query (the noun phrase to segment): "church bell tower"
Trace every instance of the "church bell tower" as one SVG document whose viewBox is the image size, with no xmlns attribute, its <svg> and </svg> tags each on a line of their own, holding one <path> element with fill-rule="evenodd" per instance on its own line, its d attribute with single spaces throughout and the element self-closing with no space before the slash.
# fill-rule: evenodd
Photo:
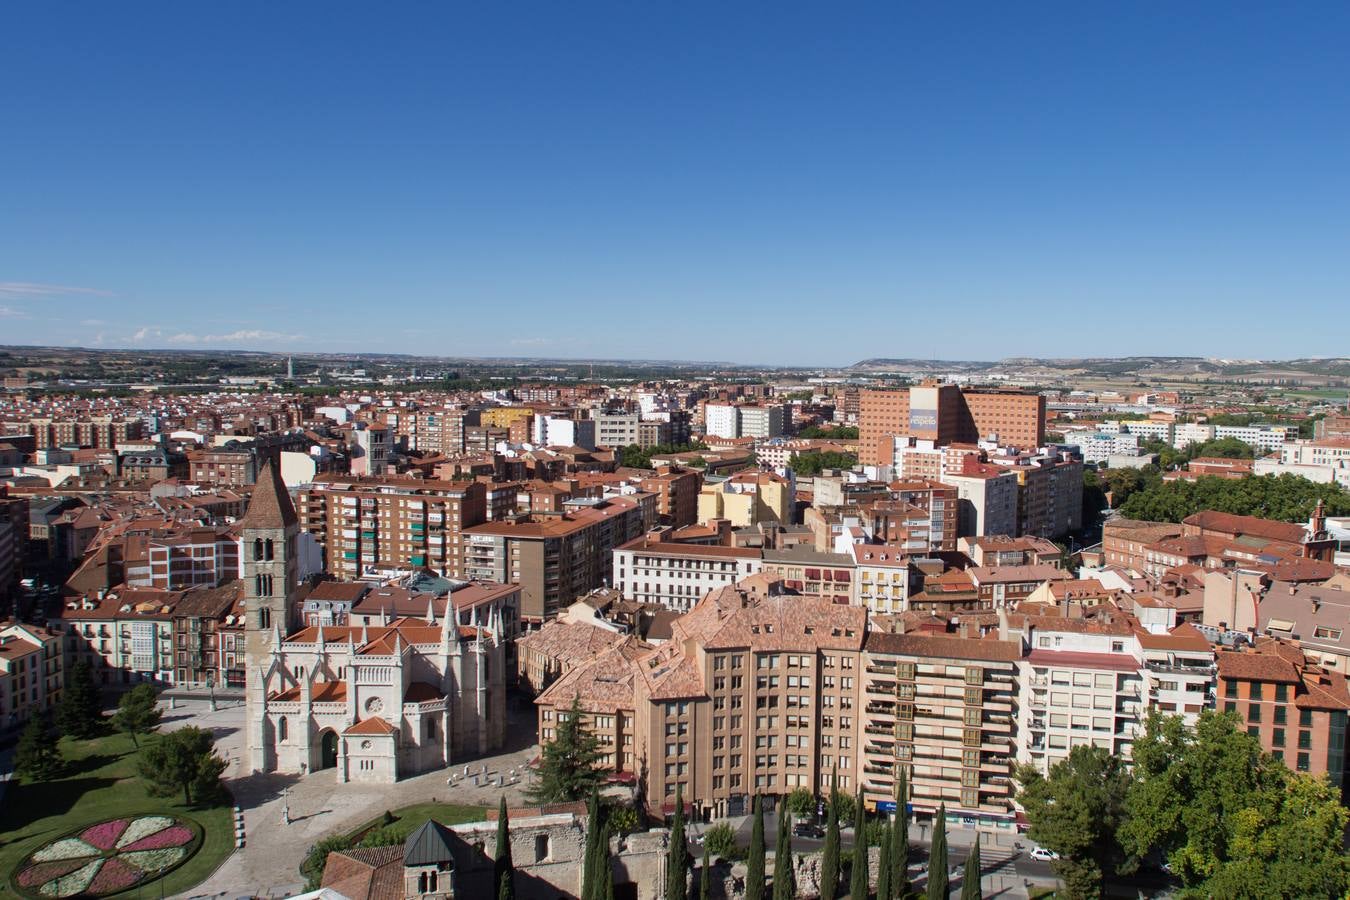
<svg viewBox="0 0 1350 900">
<path fill-rule="evenodd" d="M 269 771 L 275 767 L 274 744 L 266 718 L 266 693 L 264 678 L 272 661 L 276 640 L 295 631 L 296 617 L 293 601 L 298 585 L 297 539 L 299 524 L 295 508 L 275 462 L 269 461 L 263 464 L 245 515 L 241 521 L 243 587 L 246 607 L 245 637 L 246 679 L 246 725 L 248 736 L 248 770 Z"/>
</svg>

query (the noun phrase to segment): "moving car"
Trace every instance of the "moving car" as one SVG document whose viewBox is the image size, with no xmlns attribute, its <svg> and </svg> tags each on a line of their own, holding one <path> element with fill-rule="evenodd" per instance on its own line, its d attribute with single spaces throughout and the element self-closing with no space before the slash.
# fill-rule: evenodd
<svg viewBox="0 0 1350 900">
<path fill-rule="evenodd" d="M 1046 848 L 1037 846 L 1031 852 L 1031 857 L 1035 859 L 1044 861 L 1059 860 L 1059 854 Z"/>
<path fill-rule="evenodd" d="M 818 839 L 822 839 L 825 835 L 824 830 L 818 825 L 808 822 L 799 822 L 793 826 L 792 832 L 795 836 Z"/>
</svg>

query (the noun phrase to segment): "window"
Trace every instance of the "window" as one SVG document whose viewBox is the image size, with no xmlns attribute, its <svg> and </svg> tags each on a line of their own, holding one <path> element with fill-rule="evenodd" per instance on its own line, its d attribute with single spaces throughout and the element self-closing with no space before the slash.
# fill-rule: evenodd
<svg viewBox="0 0 1350 900">
<path fill-rule="evenodd" d="M 278 741 L 283 742 L 288 741 L 288 723 L 286 717 L 282 716 L 278 721 L 277 728 Z"/>
<path fill-rule="evenodd" d="M 1236 681 L 1228 680 L 1225 684 L 1225 698 L 1238 698 L 1238 686 Z"/>
<path fill-rule="evenodd" d="M 1310 749 L 1311 745 L 1311 731 L 1301 730 L 1298 737 L 1298 747 L 1301 749 Z"/>
<path fill-rule="evenodd" d="M 1284 684 L 1277 684 L 1275 687 L 1275 701 L 1283 703 L 1288 701 L 1288 685 Z"/>
<path fill-rule="evenodd" d="M 1297 754 L 1296 770 L 1302 772 L 1307 772 L 1310 768 L 1310 761 L 1309 754 L 1301 752 Z"/>
<path fill-rule="evenodd" d="M 550 851 L 550 840 L 548 835 L 545 834 L 541 835 L 536 835 L 534 843 L 534 855 L 536 863 L 544 862 L 548 859 Z"/>
<path fill-rule="evenodd" d="M 1258 700 L 1263 699 L 1263 686 L 1261 682 L 1251 682 L 1249 689 L 1249 699 Z"/>
<path fill-rule="evenodd" d="M 1274 710 L 1273 717 L 1274 722 L 1279 725 L 1282 725 L 1286 723 L 1287 715 L 1287 711 L 1285 707 L 1281 706 L 1277 706 Z"/>
<path fill-rule="evenodd" d="M 1253 703 L 1248 705 L 1248 721 L 1254 723 L 1259 723 L 1261 718 L 1261 708 L 1259 704 Z"/>
<path fill-rule="evenodd" d="M 263 607 L 258 610 L 258 620 L 259 628 L 263 629 L 267 629 L 271 627 L 271 617 L 269 608 Z"/>
<path fill-rule="evenodd" d="M 1285 744 L 1285 731 L 1281 728 L 1277 728 L 1273 730 L 1272 737 L 1272 745 L 1275 747 L 1283 747 Z"/>
<path fill-rule="evenodd" d="M 1312 727 L 1312 711 L 1309 709 L 1304 709 L 1300 711 L 1300 716 L 1299 723 L 1300 727 Z"/>
<path fill-rule="evenodd" d="M 1315 626 L 1314 637 L 1317 638 L 1339 641 L 1342 635 L 1342 629 L 1327 627 L 1329 626 Z"/>
</svg>

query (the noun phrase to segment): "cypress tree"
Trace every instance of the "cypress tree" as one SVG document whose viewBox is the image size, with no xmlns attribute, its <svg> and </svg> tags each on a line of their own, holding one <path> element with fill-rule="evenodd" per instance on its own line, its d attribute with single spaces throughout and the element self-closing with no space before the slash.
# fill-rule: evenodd
<svg viewBox="0 0 1350 900">
<path fill-rule="evenodd" d="M 675 816 L 669 838 L 667 875 L 666 900 L 687 900 L 686 878 L 688 865 L 688 853 L 685 833 L 682 794 L 682 787 L 677 784 Z"/>
<path fill-rule="evenodd" d="M 869 894 L 868 844 L 866 831 L 865 814 L 861 788 L 858 789 L 855 807 L 854 842 L 850 888 L 850 900 L 866 900 Z"/>
<path fill-rule="evenodd" d="M 596 876 L 598 880 L 598 886 L 596 890 L 597 900 L 614 900 L 614 883 L 610 845 L 611 826 L 607 821 L 601 830 L 598 852 L 598 864 L 596 868 Z"/>
<path fill-rule="evenodd" d="M 710 900 L 711 896 L 711 885 L 710 862 L 708 850 L 705 843 L 703 850 L 701 865 L 699 900 Z"/>
<path fill-rule="evenodd" d="M 826 835 L 821 866 L 821 900 L 834 900 L 838 893 L 840 853 L 840 839 L 837 806 L 834 800 L 837 781 L 837 773 L 832 772 L 830 794 L 827 800 L 828 813 Z"/>
<path fill-rule="evenodd" d="M 962 900 L 982 900 L 982 896 L 980 884 L 981 875 L 980 844 L 978 835 L 972 850 L 965 863 L 963 875 L 961 896 Z"/>
<path fill-rule="evenodd" d="M 763 900 L 765 887 L 765 843 L 762 798 L 757 794 L 754 799 L 753 814 L 754 819 L 749 854 L 745 893 L 745 900 Z"/>
<path fill-rule="evenodd" d="M 785 801 L 779 804 L 778 831 L 775 852 L 775 862 L 773 880 L 773 900 L 792 900 L 795 895 L 790 838 L 790 814 Z"/>
<path fill-rule="evenodd" d="M 892 843 L 890 835 L 891 826 L 887 823 L 883 828 L 879 843 L 880 849 L 877 894 L 877 900 L 894 900 L 894 894 L 892 885 L 891 850 Z"/>
<path fill-rule="evenodd" d="M 600 900 L 596 889 L 601 883 L 597 876 L 599 860 L 599 846 L 601 842 L 600 812 L 598 798 L 598 791 L 592 790 L 588 802 L 588 811 L 585 849 L 583 859 L 583 866 L 581 900 Z"/>
<path fill-rule="evenodd" d="M 495 852 L 494 877 L 495 893 L 498 900 L 514 900 L 514 869 L 509 839 L 509 824 L 505 798 L 503 794 L 500 799 Z"/>
<path fill-rule="evenodd" d="M 928 871 L 927 894 L 928 900 L 948 900 L 948 853 L 944 802 L 940 807 L 934 826 Z"/>
<path fill-rule="evenodd" d="M 908 787 L 906 773 L 902 768 L 895 790 L 896 817 L 891 830 L 891 886 L 896 897 L 903 898 L 907 896 L 909 890 L 908 879 L 909 848 L 908 838 L 910 818 L 908 808 Z"/>
</svg>

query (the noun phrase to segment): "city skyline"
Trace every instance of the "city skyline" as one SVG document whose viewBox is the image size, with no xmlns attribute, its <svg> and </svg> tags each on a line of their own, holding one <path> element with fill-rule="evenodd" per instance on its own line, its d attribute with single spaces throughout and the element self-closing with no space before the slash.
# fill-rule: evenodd
<svg viewBox="0 0 1350 900">
<path fill-rule="evenodd" d="M 869 357 L 1041 358 L 1153 354 L 1284 360 L 1337 354 L 1338 329 L 1308 328 L 1345 302 L 1350 72 L 1337 41 L 1350 14 L 1343 6 L 1142 9 L 1127 17 L 1064 5 L 1029 10 L 775 9 L 773 17 L 703 6 L 658 12 L 626 7 L 334 11 L 301 5 L 246 5 L 206 17 L 181 10 L 84 10 L 78 22 L 38 6 L 12 12 L 0 72 L 24 94 L 10 99 L 0 154 L 6 197 L 0 235 L 0 343 L 104 347 L 244 349 L 523 357 L 725 359 L 747 364 L 847 365 Z M 942 353 L 909 351 L 918 332 Z M 1123 315 L 1157 327 L 1123 327 Z"/>
</svg>

